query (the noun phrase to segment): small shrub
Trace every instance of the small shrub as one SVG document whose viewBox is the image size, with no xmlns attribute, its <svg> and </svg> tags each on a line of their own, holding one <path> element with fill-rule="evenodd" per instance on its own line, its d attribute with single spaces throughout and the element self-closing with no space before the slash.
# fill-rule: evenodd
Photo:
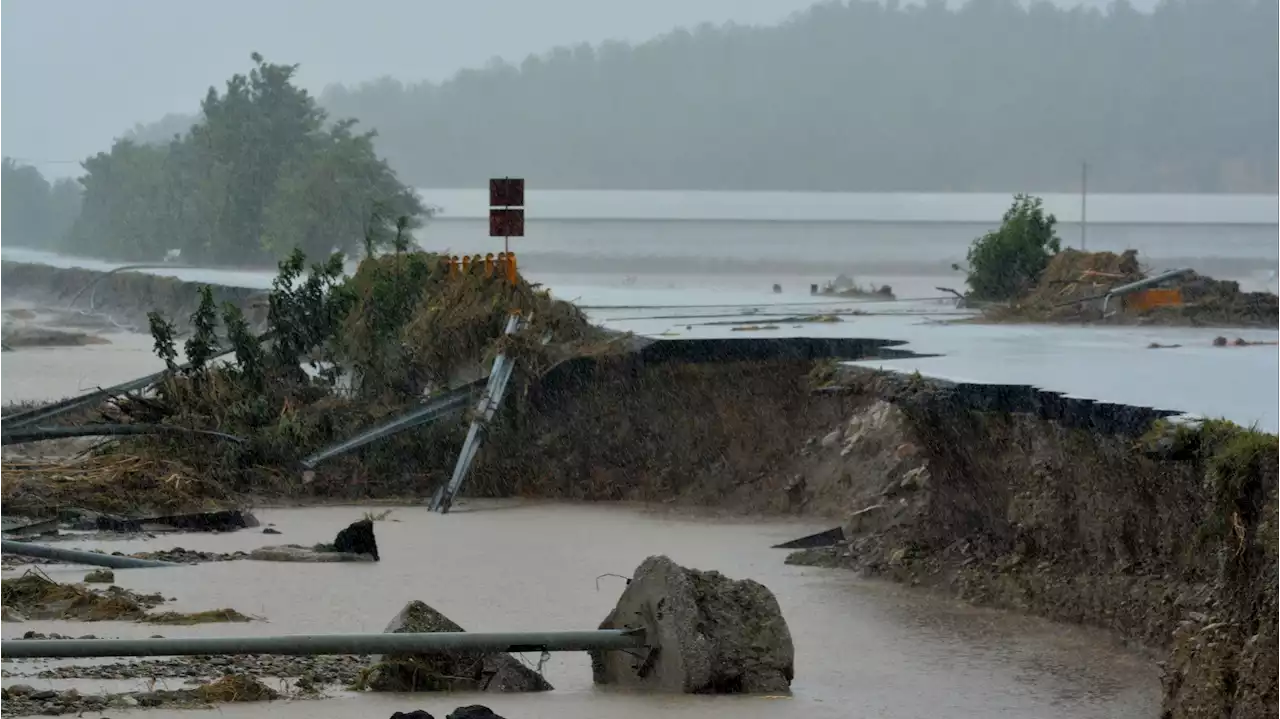
<svg viewBox="0 0 1280 719">
<path fill-rule="evenodd" d="M 1060 241 L 1055 232 L 1056 218 L 1044 212 L 1042 199 L 1019 194 L 1003 217 L 1001 227 L 975 240 L 968 251 L 967 259 L 968 271 L 967 282 L 974 299 L 996 301 L 1010 300 L 1024 294 L 1034 286 L 1054 255 L 1060 251 Z"/>
</svg>

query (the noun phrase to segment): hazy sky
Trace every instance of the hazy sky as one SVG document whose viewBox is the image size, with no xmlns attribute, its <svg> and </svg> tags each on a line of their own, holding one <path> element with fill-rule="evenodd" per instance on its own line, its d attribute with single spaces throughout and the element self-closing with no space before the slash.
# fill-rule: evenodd
<svg viewBox="0 0 1280 719">
<path fill-rule="evenodd" d="M 442 79 L 464 67 L 480 65 L 496 55 L 513 61 L 558 45 L 614 39 L 639 40 L 704 21 L 770 25 L 812 4 L 811 0 L 275 0 L 5 0 L 0 7 L 0 93 L 0 152 L 34 164 L 50 175 L 77 174 L 79 159 L 108 147 L 112 139 L 138 122 L 151 122 L 170 112 L 192 112 L 209 85 L 221 85 L 232 74 L 250 68 L 249 53 L 259 50 L 269 61 L 301 63 L 300 83 L 315 91 L 333 82 L 351 83 L 388 75 L 404 80 Z M 1148 6 L 1155 0 L 1136 0 L 1134 6 Z M 1083 0 L 1089 4 L 1105 4 L 1105 0 Z"/>
</svg>

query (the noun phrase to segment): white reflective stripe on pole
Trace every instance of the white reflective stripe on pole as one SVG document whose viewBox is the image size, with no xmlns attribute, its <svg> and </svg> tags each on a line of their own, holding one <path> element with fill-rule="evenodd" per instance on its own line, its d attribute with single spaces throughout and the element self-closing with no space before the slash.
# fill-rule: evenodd
<svg viewBox="0 0 1280 719">
<path fill-rule="evenodd" d="M 569 632 L 488 633 L 465 632 L 291 635 L 268 637 L 206 637 L 127 639 L 2 640 L 0 652 L 6 658 L 59 658 L 221 655 L 320 655 L 423 654 L 457 652 L 517 652 L 611 650 L 634 648 L 644 646 L 645 636 L 642 630 L 597 630 Z"/>
</svg>

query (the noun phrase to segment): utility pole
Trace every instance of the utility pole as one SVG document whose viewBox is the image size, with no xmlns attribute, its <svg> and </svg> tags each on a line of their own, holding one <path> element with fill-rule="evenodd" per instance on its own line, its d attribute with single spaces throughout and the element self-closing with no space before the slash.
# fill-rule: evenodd
<svg viewBox="0 0 1280 719">
<path fill-rule="evenodd" d="M 1087 188 L 1088 166 L 1087 162 L 1082 162 L 1081 179 L 1081 212 L 1080 225 L 1081 251 L 1087 251 Z"/>
</svg>

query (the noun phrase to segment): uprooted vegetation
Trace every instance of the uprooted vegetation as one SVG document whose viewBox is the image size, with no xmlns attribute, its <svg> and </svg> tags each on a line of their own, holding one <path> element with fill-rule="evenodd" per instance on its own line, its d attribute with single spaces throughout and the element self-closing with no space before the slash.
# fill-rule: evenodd
<svg viewBox="0 0 1280 719">
<path fill-rule="evenodd" d="M 1242 292 L 1238 282 L 1218 280 L 1192 273 L 1169 281 L 1170 288 L 1176 290 L 1178 296 L 1168 304 L 1151 304 L 1141 301 L 1141 294 L 1114 297 L 1104 306 L 1103 298 L 1114 288 L 1150 277 L 1140 265 L 1136 251 L 1091 253 L 1067 249 L 1054 255 L 1033 286 L 1008 304 L 990 307 L 986 314 L 989 319 L 1012 321 L 1081 322 L 1207 326 L 1253 326 L 1274 328 L 1280 320 L 1280 304 L 1276 295 L 1268 292 Z"/>
<path fill-rule="evenodd" d="M 56 582 L 34 568 L 18 577 L 0 580 L 0 604 L 28 619 L 46 619 L 96 621 L 131 621 L 170 625 L 185 625 L 228 622 L 247 622 L 253 619 L 233 609 L 227 608 L 189 613 L 177 612 L 151 612 L 166 600 L 161 594 L 142 594 L 114 585 L 101 589 L 95 589 L 83 584 L 67 584 Z"/>
<path fill-rule="evenodd" d="M 1018 194 L 1003 217 L 1000 227 L 974 240 L 968 252 L 964 269 L 970 292 L 961 299 L 968 305 L 985 308 L 984 319 L 999 321 L 1054 322 L 1105 322 L 1117 324 L 1143 324 L 1276 327 L 1280 317 L 1277 295 L 1267 292 L 1242 292 L 1237 282 L 1216 280 L 1193 273 L 1171 277 L 1155 286 L 1104 299 L 1113 289 L 1148 278 L 1150 274 L 1140 266 L 1136 250 L 1129 249 L 1120 254 L 1063 249 L 1056 231 L 1057 217 L 1045 211 L 1041 198 Z"/>
<path fill-rule="evenodd" d="M 846 501 L 845 542 L 834 548 L 799 552 L 791 561 L 855 567 L 878 576 L 951 591 L 967 600 L 1105 628 L 1164 656 L 1165 718 L 1174 719 L 1261 715 L 1277 705 L 1277 437 L 1219 420 L 1190 424 L 1158 419 L 1141 434 L 1099 432 L 1030 413 L 981 410 L 934 382 L 856 372 L 842 381 L 866 401 L 816 447 L 808 492 L 841 491 Z"/>
<path fill-rule="evenodd" d="M 245 495 L 312 494 L 357 497 L 426 494 L 448 469 L 442 458 L 461 443 L 462 422 L 443 422 L 370 445 L 356 455 L 327 462 L 304 487 L 298 461 L 314 451 L 355 434 L 438 393 L 483 377 L 499 351 L 517 359 L 507 401 L 522 402 L 523 385 L 567 357 L 610 350 L 609 338 L 572 305 L 523 280 L 488 275 L 480 262 L 464 272 L 450 271 L 442 256 L 423 252 L 399 252 L 364 259 L 351 277 L 344 277 L 342 256 L 309 267 L 300 252 L 283 261 L 266 303 L 265 333 L 257 335 L 240 306 L 230 301 L 218 307 L 213 289 L 205 287 L 189 320 L 190 334 L 180 343 L 172 320 L 153 310 L 149 318 L 156 351 L 171 370 L 151 394 L 113 397 L 98 412 L 107 422 L 156 424 L 231 434 L 243 443 L 168 433 L 115 439 L 85 458 L 55 466 L 32 464 L 6 466 L 5 503 L 31 510 L 70 506 L 122 513 L 142 508 L 167 510 L 219 508 Z M 509 336 L 502 333 L 512 312 L 524 318 L 521 330 Z"/>
</svg>

